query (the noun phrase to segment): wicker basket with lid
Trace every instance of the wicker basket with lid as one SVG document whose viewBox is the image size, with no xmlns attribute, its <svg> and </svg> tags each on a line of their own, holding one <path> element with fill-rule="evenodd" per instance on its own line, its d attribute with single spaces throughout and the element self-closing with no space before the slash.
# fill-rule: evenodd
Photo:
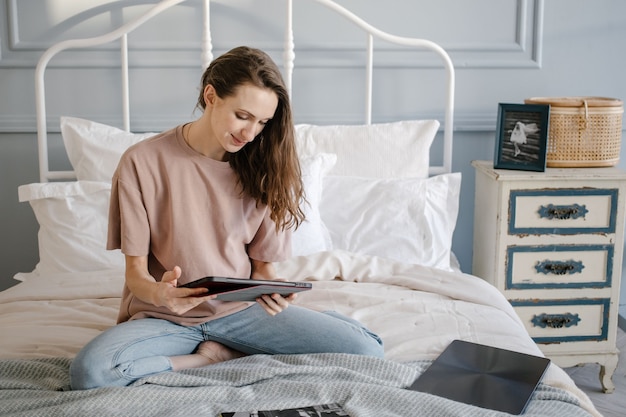
<svg viewBox="0 0 626 417">
<path fill-rule="evenodd" d="M 614 166 L 619 162 L 622 130 L 622 123 L 623 105 L 621 100 L 613 98 L 597 97 L 535 97 L 524 100 L 526 104 L 550 104 L 550 117 L 547 148 L 546 163 L 547 167 L 591 167 Z"/>
</svg>

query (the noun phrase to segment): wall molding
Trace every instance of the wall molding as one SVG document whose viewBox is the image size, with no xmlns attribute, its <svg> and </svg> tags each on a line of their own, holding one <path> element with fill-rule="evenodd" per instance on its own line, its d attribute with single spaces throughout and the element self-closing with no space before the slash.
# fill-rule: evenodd
<svg viewBox="0 0 626 417">
<path fill-rule="evenodd" d="M 160 131 L 170 128 L 190 118 L 189 114 L 174 115 L 170 114 L 158 115 L 152 115 L 135 117 L 131 122 L 131 129 L 135 132 Z M 455 115 L 454 126 L 454 132 L 488 132 L 495 131 L 496 121 L 496 115 L 489 113 L 482 114 L 462 113 Z M 27 115 L 20 115 L 14 116 L 0 115 L 0 134 L 20 133 L 31 134 L 36 134 L 36 121 L 35 116 Z M 355 113 L 354 115 L 342 115 L 341 121 L 333 114 L 308 114 L 298 118 L 302 120 L 297 123 L 315 123 L 323 119 L 323 124 L 358 124 L 363 123 L 363 115 Z M 114 126 L 122 126 L 121 116 L 83 115 L 83 118 Z M 59 122 L 60 115 L 50 115 L 48 119 L 48 133 L 60 133 Z M 418 118 L 443 120 L 443 114 L 422 114 Z M 373 120 L 380 123 L 393 120 Z"/>
<path fill-rule="evenodd" d="M 516 0 L 516 14 L 511 24 L 516 27 L 512 42 L 492 42 L 488 40 L 468 43 L 461 40 L 441 42 L 442 46 L 449 52 L 457 69 L 476 68 L 541 68 L 543 43 L 544 0 Z M 200 42 L 193 41 L 149 40 L 132 40 L 132 33 L 129 40 L 130 50 L 130 66 L 138 68 L 142 67 L 153 68 L 166 67 L 197 68 L 200 64 Z M 21 18 L 17 0 L 3 0 L 6 6 L 1 15 L 5 21 L 7 40 L 0 45 L 7 51 L 0 50 L 0 68 L 35 68 L 38 58 L 53 42 L 34 39 L 25 39 L 20 30 Z M 349 68 L 363 66 L 361 57 L 365 46 L 364 42 L 346 41 L 333 44 L 332 48 L 305 41 L 298 42 L 296 32 L 296 66 L 304 68 Z M 113 44 L 101 47 L 78 51 L 68 51 L 50 61 L 50 67 L 71 68 L 119 67 L 119 52 Z M 381 44 L 375 51 L 376 66 L 383 68 L 424 68 L 441 67 L 440 61 L 433 55 L 423 52 L 412 53 L 408 60 L 401 47 L 387 47 Z M 266 50 L 280 62 L 282 58 L 282 38 L 275 41 L 255 42 L 256 46 Z M 90 13 L 84 12 L 84 20 L 99 13 L 110 13 L 114 21 L 121 20 L 119 11 L 97 6 Z M 216 54 L 229 49 L 237 45 L 222 41 L 217 36 L 213 43 Z M 133 1 L 130 5 L 144 4 L 146 1 Z M 196 6 L 195 2 L 185 6 Z M 294 19 L 298 17 L 297 10 Z"/>
</svg>

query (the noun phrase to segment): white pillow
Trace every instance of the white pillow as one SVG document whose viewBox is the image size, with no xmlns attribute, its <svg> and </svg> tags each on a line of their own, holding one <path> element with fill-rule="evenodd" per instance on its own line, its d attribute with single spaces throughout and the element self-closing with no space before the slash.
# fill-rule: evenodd
<svg viewBox="0 0 626 417">
<path fill-rule="evenodd" d="M 372 178 L 394 178 L 409 177 L 428 178 L 430 147 L 439 127 L 438 120 L 415 120 L 369 125 L 334 125 L 330 126 L 296 125 L 296 142 L 299 155 L 304 157 L 326 152 L 337 154 L 337 163 L 329 174 L 339 176 L 356 176 Z"/>
<path fill-rule="evenodd" d="M 39 224 L 38 240 L 40 260 L 35 269 L 36 273 L 42 274 L 66 272 L 84 272 L 124 267 L 124 257 L 119 250 L 113 251 L 106 250 L 108 219 L 108 210 L 111 184 L 107 182 L 77 181 L 67 182 L 37 183 L 19 186 L 18 191 L 20 201 L 30 203 Z"/>
<path fill-rule="evenodd" d="M 111 186 L 110 182 L 83 181 L 67 182 L 35 183 L 18 187 L 19 201 L 30 203 L 39 224 L 38 240 L 40 260 L 35 269 L 34 273 L 43 274 L 65 272 L 84 272 L 124 267 L 124 255 L 118 250 L 112 251 L 106 250 L 109 202 Z M 310 158 L 306 158 L 301 162 L 305 192 L 309 203 L 303 209 L 307 219 L 295 232 L 292 239 L 294 257 L 331 249 L 330 235 L 322 223 L 318 208 L 322 191 L 322 178 L 335 162 L 336 156 L 328 154 L 322 154 Z"/>
<path fill-rule="evenodd" d="M 60 127 L 66 150 L 71 164 L 78 180 L 97 181 L 103 181 L 110 182 L 121 157 L 127 148 L 140 141 L 155 135 L 155 133 L 134 134 L 114 127 L 83 119 L 70 117 L 61 117 Z"/>
<path fill-rule="evenodd" d="M 375 180 L 359 177 L 349 177 L 329 176 L 325 178 L 320 210 L 322 220 L 330 232 L 333 248 L 388 258 L 404 262 L 451 270 L 450 262 L 452 239 L 458 213 L 461 178 L 461 173 L 441 174 L 427 179 L 413 178 Z"/>
<path fill-rule="evenodd" d="M 334 165 L 336 161 L 336 155 L 323 153 L 318 155 L 302 158 L 300 161 L 303 184 L 307 201 L 302 208 L 306 216 L 305 220 L 292 235 L 292 256 L 302 256 L 317 252 L 331 250 L 332 246 L 329 232 L 323 223 L 320 216 L 319 210 L 319 206 L 322 195 L 323 178 L 326 174 Z"/>
</svg>

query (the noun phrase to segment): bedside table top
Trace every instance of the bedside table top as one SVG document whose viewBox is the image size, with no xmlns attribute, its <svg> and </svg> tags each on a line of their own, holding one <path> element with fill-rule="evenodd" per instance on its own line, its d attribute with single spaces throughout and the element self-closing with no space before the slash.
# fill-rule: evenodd
<svg viewBox="0 0 626 417">
<path fill-rule="evenodd" d="M 596 178 L 604 180 L 611 179 L 622 180 L 626 180 L 626 171 L 613 167 L 585 168 L 546 168 L 545 172 L 501 169 L 494 169 L 493 165 L 493 161 L 487 161 L 475 160 L 470 163 L 477 169 L 496 180 L 521 180 L 544 179 L 548 177 L 556 179 L 568 179 L 583 176 L 589 180 Z"/>
</svg>

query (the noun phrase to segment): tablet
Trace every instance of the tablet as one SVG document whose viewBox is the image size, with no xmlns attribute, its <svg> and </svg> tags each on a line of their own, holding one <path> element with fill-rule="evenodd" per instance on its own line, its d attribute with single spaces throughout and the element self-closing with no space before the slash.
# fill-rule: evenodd
<svg viewBox="0 0 626 417">
<path fill-rule="evenodd" d="M 532 395 L 550 364 L 550 359 L 461 340 L 454 340 L 421 376 L 420 375 L 408 389 L 429 393 L 484 408 L 496 410 L 516 415 L 523 413 Z"/>
<path fill-rule="evenodd" d="M 181 285 L 178 287 L 191 288 L 203 287 L 209 289 L 209 294 L 214 294 L 219 293 L 216 299 L 224 301 L 255 301 L 260 295 L 277 293 L 283 295 L 309 290 L 312 288 L 312 284 L 308 282 L 278 281 L 272 280 L 260 280 L 220 277 L 206 277 Z"/>
</svg>

